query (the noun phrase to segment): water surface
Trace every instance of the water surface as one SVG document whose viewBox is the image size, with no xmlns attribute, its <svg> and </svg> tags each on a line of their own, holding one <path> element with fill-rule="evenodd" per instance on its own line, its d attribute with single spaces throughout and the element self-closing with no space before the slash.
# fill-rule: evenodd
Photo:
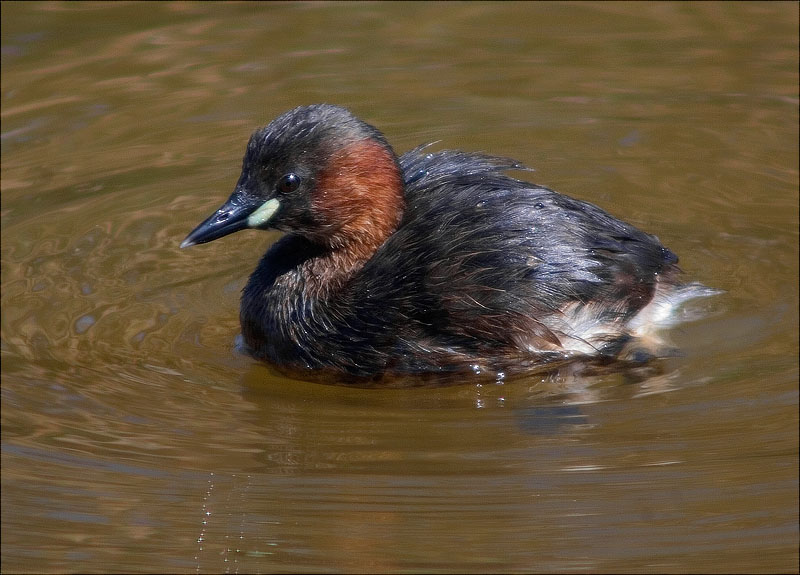
<svg viewBox="0 0 800 575">
<path fill-rule="evenodd" d="M 487 572 L 576 571 L 755 572 L 798 571 L 798 14 L 797 3 L 562 4 L 546 3 L 386 4 L 2 3 L 2 572 Z M 532 181 L 589 201 L 656 235 L 679 256 L 687 276 L 727 292 L 698 305 L 705 319 L 685 324 L 671 334 L 684 353 L 639 371 L 527 377 L 497 385 L 472 382 L 448 388 L 365 390 L 287 379 L 235 352 L 240 288 L 275 234 L 250 231 L 181 251 L 179 241 L 232 192 L 249 132 L 293 106 L 324 101 L 344 105 L 383 130 L 400 153 L 423 142 L 514 157 L 535 168 Z"/>
</svg>

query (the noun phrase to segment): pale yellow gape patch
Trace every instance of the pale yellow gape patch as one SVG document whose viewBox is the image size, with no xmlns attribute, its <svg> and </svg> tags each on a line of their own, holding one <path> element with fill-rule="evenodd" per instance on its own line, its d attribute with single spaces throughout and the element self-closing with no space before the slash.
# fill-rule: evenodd
<svg viewBox="0 0 800 575">
<path fill-rule="evenodd" d="M 261 206 L 248 216 L 247 221 L 248 227 L 255 228 L 259 227 L 265 224 L 269 221 L 280 206 L 280 203 L 277 199 L 273 198 L 261 205 Z"/>
</svg>

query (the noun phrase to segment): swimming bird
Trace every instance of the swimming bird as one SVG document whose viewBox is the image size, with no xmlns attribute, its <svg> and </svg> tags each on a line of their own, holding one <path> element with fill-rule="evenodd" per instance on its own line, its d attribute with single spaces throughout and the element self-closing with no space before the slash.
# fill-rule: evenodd
<svg viewBox="0 0 800 575">
<path fill-rule="evenodd" d="M 515 160 L 483 154 L 450 150 L 431 152 L 423 145 L 398 157 L 381 132 L 340 106 L 320 104 L 294 108 L 252 133 L 244 156 L 241 175 L 230 198 L 186 237 L 181 248 L 209 242 L 243 229 L 274 229 L 286 232 L 261 259 L 242 292 L 240 317 L 243 339 L 252 356 L 290 370 L 321 370 L 368 379 L 393 374 L 526 371 L 576 358 L 642 358 L 643 341 L 653 329 L 668 324 L 676 306 L 693 297 L 708 295 L 714 291 L 696 283 L 681 283 L 677 256 L 655 238 L 594 205 L 507 175 L 506 171 L 527 169 Z"/>
</svg>

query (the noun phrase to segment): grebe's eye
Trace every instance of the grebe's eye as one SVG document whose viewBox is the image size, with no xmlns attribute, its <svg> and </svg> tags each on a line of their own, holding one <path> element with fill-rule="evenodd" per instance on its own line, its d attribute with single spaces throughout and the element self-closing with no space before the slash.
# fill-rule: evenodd
<svg viewBox="0 0 800 575">
<path fill-rule="evenodd" d="M 291 193 L 298 189 L 302 180 L 296 173 L 288 173 L 280 178 L 277 183 L 276 188 L 280 193 L 285 194 Z"/>
</svg>

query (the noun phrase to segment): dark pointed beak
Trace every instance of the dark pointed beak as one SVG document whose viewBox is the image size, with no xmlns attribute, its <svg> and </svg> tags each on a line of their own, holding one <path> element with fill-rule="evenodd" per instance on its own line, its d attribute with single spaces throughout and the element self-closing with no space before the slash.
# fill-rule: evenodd
<svg viewBox="0 0 800 575">
<path fill-rule="evenodd" d="M 209 242 L 241 230 L 251 227 L 247 219 L 259 205 L 252 198 L 248 198 L 246 194 L 237 191 L 213 214 L 195 228 L 183 241 L 179 247 L 184 248 Z"/>
</svg>

